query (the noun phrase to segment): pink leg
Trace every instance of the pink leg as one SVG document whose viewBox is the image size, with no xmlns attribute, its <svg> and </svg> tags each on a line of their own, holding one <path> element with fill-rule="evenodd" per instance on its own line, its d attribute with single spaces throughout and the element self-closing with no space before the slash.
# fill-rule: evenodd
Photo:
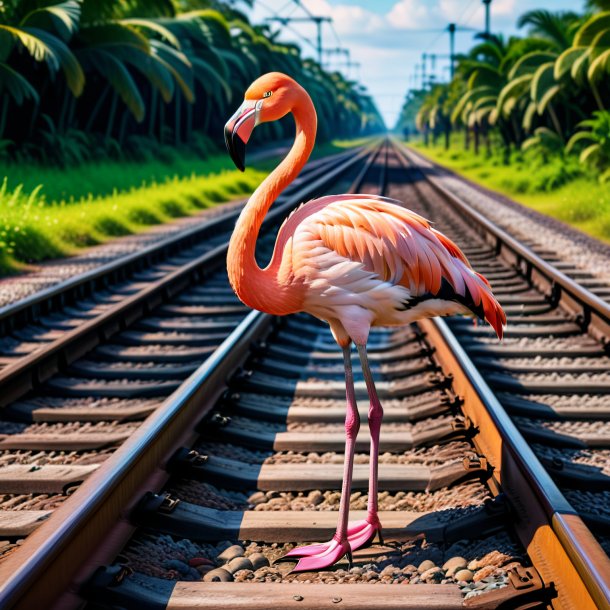
<svg viewBox="0 0 610 610">
<path fill-rule="evenodd" d="M 370 401 L 368 418 L 371 442 L 370 449 L 370 467 L 367 517 L 360 531 L 361 546 L 371 541 L 377 534 L 381 543 L 383 544 L 382 527 L 378 517 L 378 462 L 380 430 L 383 417 L 383 409 L 378 398 L 373 378 L 370 369 L 365 345 L 357 345 L 359 355 Z M 356 548 L 355 532 L 351 532 L 350 541 L 352 548 Z"/>
<path fill-rule="evenodd" d="M 346 391 L 347 407 L 345 424 L 346 438 L 343 479 L 338 525 L 335 534 L 329 543 L 311 545 L 294 549 L 285 555 L 284 558 L 300 558 L 293 571 L 305 571 L 321 569 L 331 566 L 346 554 L 351 564 L 351 546 L 348 540 L 348 523 L 355 444 L 360 425 L 360 419 L 355 396 L 350 351 L 350 347 L 346 346 L 343 350 L 346 384 Z"/>
</svg>

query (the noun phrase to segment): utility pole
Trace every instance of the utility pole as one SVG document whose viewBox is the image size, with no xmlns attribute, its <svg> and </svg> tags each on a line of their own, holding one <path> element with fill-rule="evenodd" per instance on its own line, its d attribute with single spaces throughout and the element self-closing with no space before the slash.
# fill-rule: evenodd
<svg viewBox="0 0 610 610">
<path fill-rule="evenodd" d="M 317 42 L 316 46 L 318 58 L 318 63 L 322 66 L 322 55 L 323 51 L 322 46 L 322 23 L 332 23 L 332 17 L 318 16 L 311 15 L 306 17 L 270 17 L 266 19 L 266 21 L 273 22 L 278 22 L 284 25 L 288 25 L 293 22 L 314 22 L 317 27 Z"/>
<path fill-rule="evenodd" d="M 426 88 L 427 65 L 427 54 L 423 52 L 422 57 L 422 88 Z"/>
<path fill-rule="evenodd" d="M 346 65 L 350 63 L 350 54 L 349 50 L 345 48 L 335 47 L 336 48 L 323 49 L 323 53 L 330 56 L 337 55 L 341 55 L 345 56 Z M 330 62 L 327 66 L 330 67 Z"/>
<path fill-rule="evenodd" d="M 346 48 L 336 47 L 337 48 L 323 49 L 323 53 L 330 56 L 335 55 L 342 55 L 345 57 L 345 61 L 342 64 L 341 62 L 333 64 L 335 68 L 347 68 L 348 72 L 348 79 L 351 74 L 351 67 L 359 68 L 361 64 L 359 62 L 355 62 L 351 60 L 351 55 L 350 50 Z M 331 67 L 330 62 L 326 67 Z"/>
<path fill-rule="evenodd" d="M 453 79 L 455 71 L 455 41 L 456 23 L 449 23 L 448 27 L 450 46 L 450 78 Z"/>
<path fill-rule="evenodd" d="M 485 6 L 485 36 L 487 39 L 490 35 L 490 5 L 492 1 L 493 0 L 482 0 L 482 1 Z"/>
</svg>

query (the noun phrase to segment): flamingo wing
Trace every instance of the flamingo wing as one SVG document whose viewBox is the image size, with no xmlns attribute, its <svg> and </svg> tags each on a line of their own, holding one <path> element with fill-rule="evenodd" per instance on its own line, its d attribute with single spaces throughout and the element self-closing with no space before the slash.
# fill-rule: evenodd
<svg viewBox="0 0 610 610">
<path fill-rule="evenodd" d="M 473 270 L 461 250 L 448 238 L 433 228 L 427 220 L 402 206 L 398 201 L 366 195 L 346 195 L 329 197 L 313 201 L 302 208 L 302 217 L 298 218 L 300 210 L 285 223 L 304 225 L 315 242 L 347 261 L 360 263 L 363 269 L 374 274 L 382 281 L 407 288 L 411 296 L 404 306 L 409 308 L 427 299 L 439 299 L 457 302 L 489 322 L 500 338 L 506 321 L 505 314 L 495 298 L 486 279 Z"/>
</svg>

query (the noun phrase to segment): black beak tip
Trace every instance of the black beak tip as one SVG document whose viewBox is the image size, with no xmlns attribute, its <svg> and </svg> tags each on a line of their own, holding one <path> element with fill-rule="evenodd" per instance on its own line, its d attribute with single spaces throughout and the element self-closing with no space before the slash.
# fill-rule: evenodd
<svg viewBox="0 0 610 610">
<path fill-rule="evenodd" d="M 238 135 L 234 133 L 229 129 L 225 129 L 225 143 L 229 154 L 237 169 L 244 173 L 245 169 L 245 158 L 246 148 L 245 144 Z"/>
</svg>

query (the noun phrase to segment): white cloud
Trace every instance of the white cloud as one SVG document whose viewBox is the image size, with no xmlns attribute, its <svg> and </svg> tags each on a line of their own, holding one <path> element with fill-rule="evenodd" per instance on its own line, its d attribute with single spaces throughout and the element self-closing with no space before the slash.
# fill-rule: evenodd
<svg viewBox="0 0 610 610">
<path fill-rule="evenodd" d="M 496 0 L 493 3 L 493 10 L 492 15 L 498 15 L 507 17 L 511 17 L 516 20 L 518 16 L 522 11 L 521 10 L 517 11 L 516 4 L 516 0 Z"/>
<path fill-rule="evenodd" d="M 411 29 L 429 25 L 434 17 L 434 7 L 429 3 L 424 3 L 418 0 L 399 0 L 391 9 L 385 17 L 387 24 L 398 29 Z"/>
</svg>

